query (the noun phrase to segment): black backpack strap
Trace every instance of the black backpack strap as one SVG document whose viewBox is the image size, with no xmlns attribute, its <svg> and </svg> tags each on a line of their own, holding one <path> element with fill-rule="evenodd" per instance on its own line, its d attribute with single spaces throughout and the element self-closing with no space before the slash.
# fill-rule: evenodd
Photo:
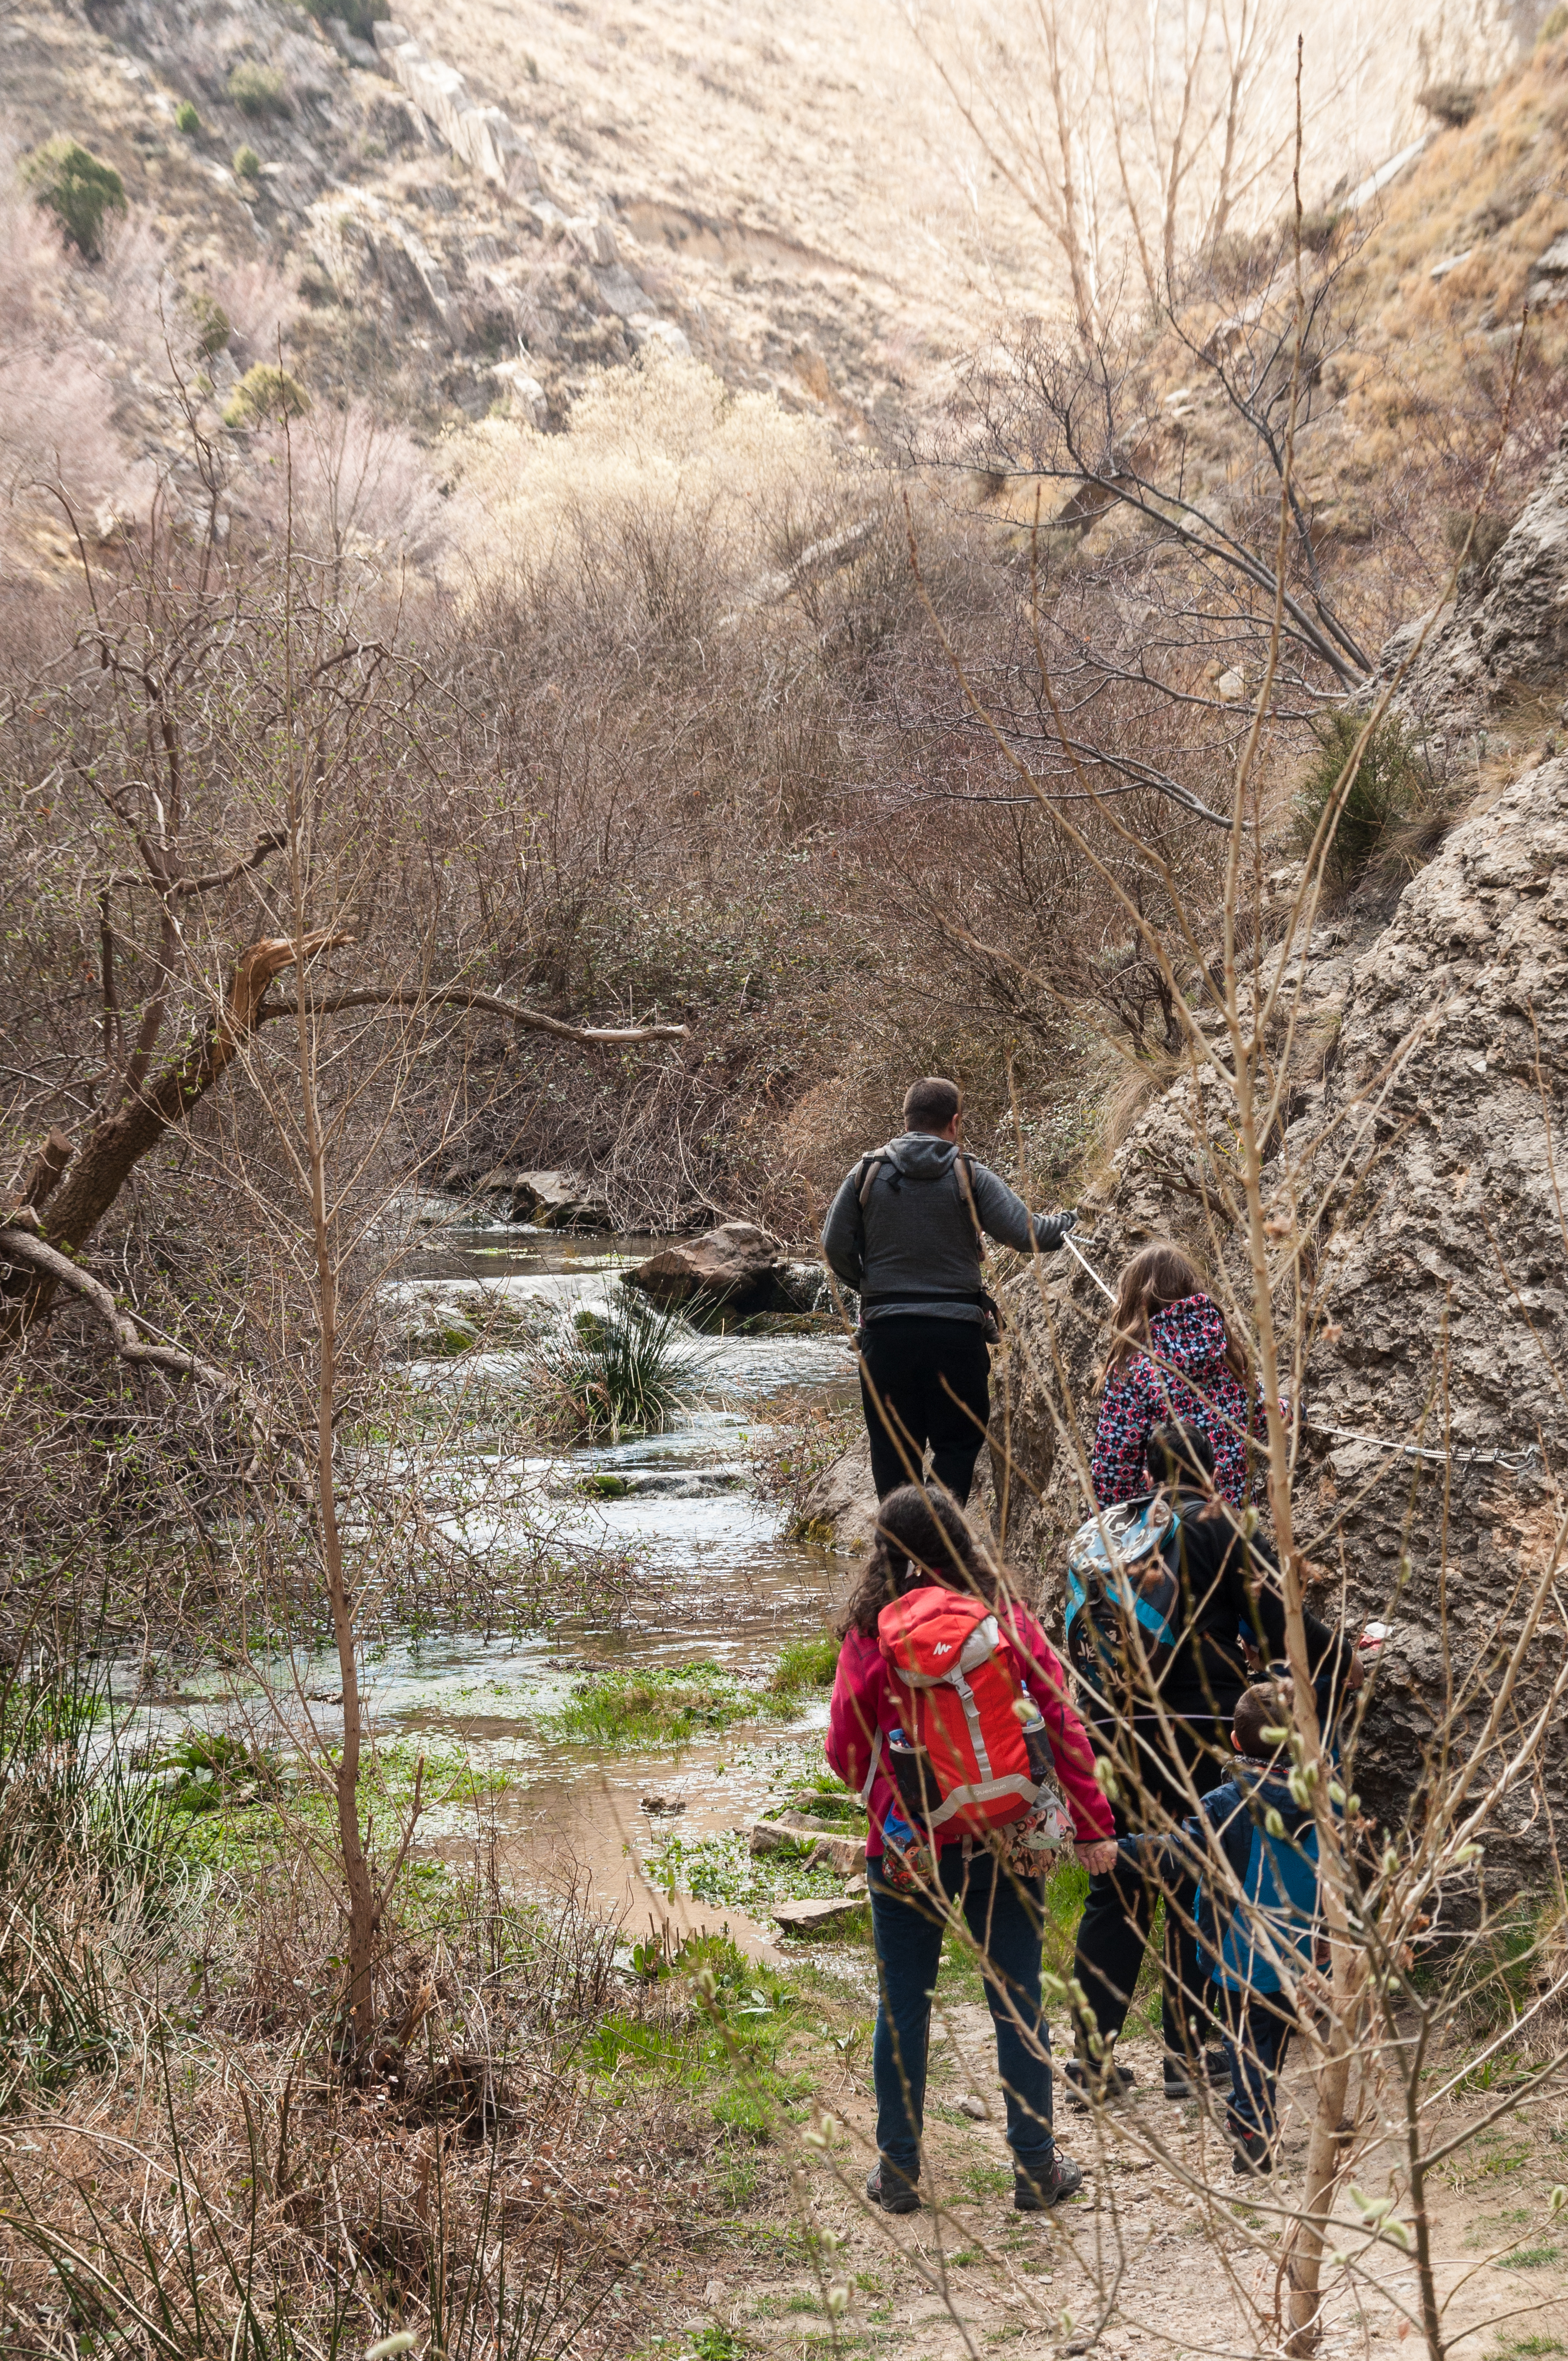
<svg viewBox="0 0 1568 2361">
<path fill-rule="evenodd" d="M 986 1254 L 985 1235 L 977 1211 L 972 1182 L 972 1158 L 960 1149 L 955 1159 L 954 1169 L 959 1180 L 959 1191 L 973 1226 L 976 1247 L 982 1263 Z"/>
</svg>

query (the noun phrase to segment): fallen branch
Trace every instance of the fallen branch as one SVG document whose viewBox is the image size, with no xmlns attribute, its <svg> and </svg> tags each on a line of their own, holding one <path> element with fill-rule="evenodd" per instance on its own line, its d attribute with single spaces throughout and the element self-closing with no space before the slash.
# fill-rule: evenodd
<svg viewBox="0 0 1568 2361">
<path fill-rule="evenodd" d="M 489 994 L 455 984 L 414 989 L 395 986 L 357 988 L 311 999 L 306 1013 L 317 1017 L 363 1006 L 379 1006 L 413 1012 L 435 1005 L 451 1005 L 498 1016 L 516 1024 L 582 1044 L 624 1045 L 659 1039 L 687 1038 L 689 1027 L 677 1023 L 615 1028 L 576 1026 Z M 273 1002 L 259 1009 L 257 1023 L 300 1014 L 298 1002 Z"/>
<path fill-rule="evenodd" d="M 267 938 L 249 946 L 236 962 L 226 994 L 203 1029 L 153 1084 L 141 1090 L 93 1128 L 75 1154 L 57 1191 L 51 1181 L 48 1231 L 58 1245 L 80 1252 L 139 1159 L 199 1102 L 226 1071 L 258 1026 L 262 1001 L 282 969 L 350 939 L 340 932 L 322 928 L 300 940 Z M 0 1325 L 0 1340 L 16 1334 L 48 1308 L 57 1276 L 35 1271 L 25 1287 L 24 1299 Z M 16 1297 L 18 1289 L 0 1283 L 0 1296 Z M 47 1151 L 40 1150 L 34 1170 L 41 1167 Z"/>
<path fill-rule="evenodd" d="M 244 1380 L 225 1372 L 199 1354 L 145 1335 L 135 1316 L 121 1309 L 109 1288 L 56 1248 L 26 1229 L 0 1224 L 0 1257 L 32 1269 L 39 1278 L 75 1293 L 89 1304 L 108 1330 L 118 1356 L 128 1364 L 153 1367 L 177 1377 L 190 1377 L 218 1393 L 244 1420 L 258 1455 L 273 1457 L 280 1444 L 294 1452 L 300 1448 L 290 1430 L 280 1429 L 270 1405 Z M 291 1491 L 307 1499 L 297 1477 L 289 1478 Z"/>
</svg>

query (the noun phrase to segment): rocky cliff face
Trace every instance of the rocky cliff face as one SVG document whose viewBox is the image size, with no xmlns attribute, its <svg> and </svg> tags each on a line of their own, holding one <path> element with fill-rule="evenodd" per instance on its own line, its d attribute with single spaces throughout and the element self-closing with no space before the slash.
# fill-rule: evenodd
<svg viewBox="0 0 1568 2361">
<path fill-rule="evenodd" d="M 1302 1389 L 1297 1532 L 1319 1571 L 1315 1605 L 1329 1620 L 1386 1618 L 1399 1632 L 1367 1729 L 1358 1781 L 1373 1806 L 1389 1815 L 1409 1797 L 1444 1697 L 1444 1631 L 1461 1678 L 1475 1675 L 1552 1543 L 1559 1514 L 1557 1475 L 1568 1458 L 1568 1298 L 1560 1155 L 1568 1113 L 1568 760 L 1536 766 L 1456 833 L 1404 895 L 1392 925 L 1353 961 L 1340 946 L 1307 964 L 1308 1010 L 1341 1015 L 1328 1075 L 1308 1089 L 1268 1170 L 1277 1219 L 1293 1199 L 1315 1269 L 1320 1310 Z M 1035 1493 L 1009 1536 L 1019 1559 L 1038 1568 L 1045 1607 L 1057 1615 L 1064 1539 L 1085 1512 L 1079 1475 L 1057 1426 L 1069 1397 L 1090 1433 L 1108 1306 L 1078 1266 L 1037 1290 L 1032 1279 L 1014 1282 L 1013 1452 Z M 1222 1205 L 1223 1150 L 1200 1142 L 1188 1083 L 1160 1100 L 1126 1143 L 1095 1219 L 1094 1260 L 1109 1275 L 1150 1235 L 1178 1235 L 1245 1301 L 1242 1241 L 1197 1219 L 1200 1183 Z M 1520 1805 L 1511 1866 L 1546 1871 L 1550 1838 Z M 1292 1288 L 1282 1255 L 1276 1311 L 1288 1317 Z"/>
<path fill-rule="evenodd" d="M 1489 560 L 1463 569 L 1453 605 L 1439 620 L 1400 694 L 1399 703 L 1428 727 L 1454 722 L 1484 725 L 1495 716 L 1526 725 L 1561 719 L 1564 676 L 1568 672 L 1568 432 L 1560 438 L 1558 456 Z M 1414 643 L 1422 627 L 1420 619 L 1394 635 L 1383 652 L 1381 671 L 1387 679 Z"/>
</svg>

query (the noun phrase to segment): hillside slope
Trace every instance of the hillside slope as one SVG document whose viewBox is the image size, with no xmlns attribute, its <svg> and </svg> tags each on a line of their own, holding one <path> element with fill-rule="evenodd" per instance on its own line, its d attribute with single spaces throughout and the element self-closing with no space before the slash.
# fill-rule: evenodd
<svg viewBox="0 0 1568 2361">
<path fill-rule="evenodd" d="M 667 315 L 731 385 L 769 386 L 834 418 L 850 434 L 896 438 L 947 394 L 958 366 L 1002 317 L 1059 310 L 1061 261 L 1044 228 L 959 123 L 904 11 L 875 0 L 807 0 L 784 20 L 755 0 L 719 10 L 706 0 L 665 0 L 636 12 L 575 0 L 510 6 L 476 0 L 406 17 L 427 54 L 462 74 L 476 103 L 504 107 L 538 159 L 538 187 L 494 188 L 444 146 L 345 27 L 334 38 L 286 0 L 98 0 L 85 16 L 24 0 L 6 22 L 4 137 L 18 151 L 63 130 L 106 157 L 181 280 L 266 263 L 302 301 L 292 335 L 298 361 L 318 385 L 369 394 L 425 428 L 482 412 L 511 390 L 493 370 L 523 351 L 553 423 L 595 368 L 630 357 L 639 309 Z M 1409 131 L 1413 59 L 1448 23 L 1441 6 L 1387 27 L 1335 118 L 1335 143 L 1318 177 L 1376 159 Z M 570 225 L 604 222 L 633 285 L 607 280 L 608 257 Z M 236 104 L 236 67 L 275 77 L 276 103 Z M 242 143 L 257 151 L 259 175 L 248 181 L 231 168 Z M 194 104 L 202 126 L 181 135 L 173 121 L 179 101 Z M 345 211 L 358 225 L 346 255 L 335 226 Z"/>
</svg>

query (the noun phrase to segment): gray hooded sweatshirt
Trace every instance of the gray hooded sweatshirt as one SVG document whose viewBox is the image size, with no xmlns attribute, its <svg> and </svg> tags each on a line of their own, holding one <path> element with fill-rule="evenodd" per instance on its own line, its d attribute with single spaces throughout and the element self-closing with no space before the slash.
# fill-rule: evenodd
<svg viewBox="0 0 1568 2361">
<path fill-rule="evenodd" d="M 959 1151 L 954 1143 L 926 1133 L 905 1133 L 872 1154 L 882 1160 L 862 1209 L 859 1193 L 869 1159 L 850 1172 L 833 1202 L 821 1236 L 828 1265 L 844 1285 L 861 1292 L 864 1320 L 911 1313 L 981 1323 L 981 1252 L 974 1217 L 989 1235 L 1023 1252 L 1058 1249 L 1071 1217 L 1036 1217 L 994 1171 L 966 1157 L 974 1208 L 972 1216 L 957 1167 Z"/>
</svg>

